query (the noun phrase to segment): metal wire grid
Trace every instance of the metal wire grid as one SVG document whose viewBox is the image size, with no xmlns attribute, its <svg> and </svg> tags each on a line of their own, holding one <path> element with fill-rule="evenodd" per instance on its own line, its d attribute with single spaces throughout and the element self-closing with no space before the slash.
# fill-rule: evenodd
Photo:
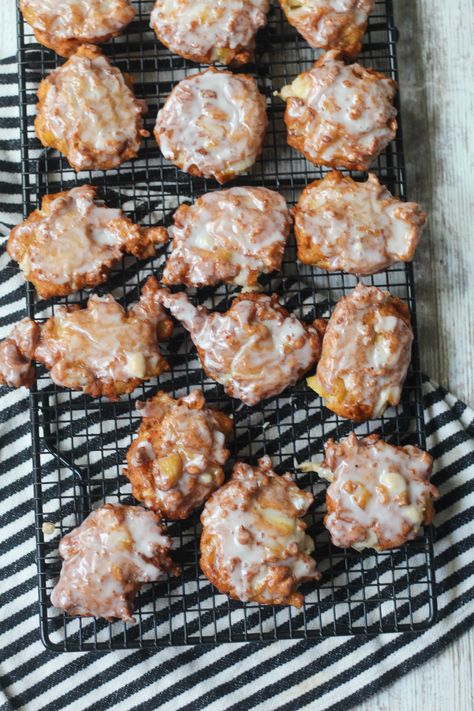
<svg viewBox="0 0 474 711">
<path fill-rule="evenodd" d="M 34 482 L 41 635 L 45 646 L 56 651 L 101 650 L 201 643 L 308 638 L 324 635 L 410 631 L 426 628 L 435 620 L 436 606 L 431 528 L 414 541 L 395 551 L 358 553 L 333 547 L 322 524 L 325 486 L 312 474 L 301 474 L 295 465 L 321 454 L 326 438 L 344 436 L 354 429 L 360 436 L 375 431 L 392 442 L 425 445 L 418 350 L 415 344 L 412 363 L 400 405 L 376 420 L 358 427 L 323 408 L 320 398 L 303 383 L 253 409 L 227 397 L 220 386 L 205 378 L 188 335 L 179 327 L 163 350 L 172 367 L 171 372 L 143 385 L 117 404 L 54 387 L 44 369 L 37 368 L 37 383 L 31 394 Z M 321 583 L 302 586 L 307 598 L 301 610 L 237 603 L 220 594 L 200 573 L 198 562 L 199 513 L 183 523 L 171 523 L 168 530 L 174 539 L 175 558 L 182 566 L 182 576 L 144 588 L 136 598 L 136 625 L 68 617 L 53 609 L 48 599 L 61 565 L 57 554 L 58 538 L 82 521 L 93 507 L 105 501 L 133 503 L 129 483 L 122 473 L 125 453 L 139 424 L 133 404 L 162 388 L 177 398 L 194 386 L 203 387 L 208 401 L 234 417 L 229 470 L 236 459 L 254 462 L 265 453 L 270 455 L 278 472 L 293 471 L 299 484 L 315 494 L 315 506 L 308 517 L 309 531 L 316 543 L 315 556 L 324 575 Z M 42 196 L 92 181 L 110 206 L 121 206 L 132 218 L 144 224 L 169 223 L 177 205 L 218 187 L 214 182 L 191 177 L 164 161 L 152 137 L 146 141 L 137 159 L 113 171 L 76 174 L 61 155 L 41 148 L 33 129 L 35 94 L 40 79 L 64 61 L 34 42 L 31 30 L 18 15 L 22 167 L 24 216 L 39 206 Z M 249 175 L 238 178 L 233 184 L 263 185 L 280 191 L 293 205 L 306 184 L 324 174 L 287 146 L 282 102 L 272 94 L 312 64 L 316 54 L 284 19 L 278 7 L 272 7 L 268 26 L 259 34 L 255 64 L 244 69 L 254 75 L 267 98 L 270 123 L 263 154 Z M 156 41 L 148 26 L 151 2 L 136 0 L 137 16 L 125 35 L 103 46 L 113 63 L 134 77 L 137 96 L 148 100 L 147 129 L 152 130 L 156 114 L 175 82 L 202 68 L 170 53 Z M 357 279 L 341 273 L 331 274 L 297 264 L 294 241 L 289 242 L 281 274 L 263 279 L 266 291 L 276 290 L 287 307 L 306 320 L 328 315 L 336 301 L 355 286 Z M 360 61 L 397 78 L 395 44 L 397 37 L 390 1 L 378 1 L 371 17 Z M 99 292 L 111 291 L 124 306 L 136 300 L 140 286 L 151 273 L 160 276 L 166 252 L 164 247 L 155 259 L 139 263 L 127 256 Z M 401 131 L 372 169 L 393 193 L 406 197 Z M 408 302 L 416 327 L 412 267 L 399 265 L 364 281 L 387 289 Z M 215 309 L 227 309 L 234 291 L 227 286 L 191 291 L 194 300 Z M 28 315 L 40 320 L 54 314 L 55 303 L 38 300 L 31 286 L 27 286 Z M 87 302 L 86 292 L 62 299 L 60 303 Z"/>
</svg>

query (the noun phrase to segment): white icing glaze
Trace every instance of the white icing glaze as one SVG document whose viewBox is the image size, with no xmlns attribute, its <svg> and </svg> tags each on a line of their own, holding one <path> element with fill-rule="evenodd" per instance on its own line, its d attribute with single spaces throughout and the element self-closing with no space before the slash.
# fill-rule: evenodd
<svg viewBox="0 0 474 711">
<path fill-rule="evenodd" d="M 284 566 L 293 578 L 292 591 L 305 579 L 320 578 L 314 559 L 309 555 L 314 549 L 314 542 L 305 532 L 306 526 L 301 520 L 314 499 L 310 493 L 301 491 L 289 478 L 281 477 L 272 472 L 270 459 L 266 457 L 260 460 L 258 468 L 240 463 L 235 466 L 232 480 L 218 490 L 206 504 L 201 518 L 203 525 L 203 535 L 213 537 L 216 559 L 213 564 L 217 572 L 226 575 L 230 584 L 229 591 L 244 601 L 253 599 L 256 595 L 271 603 L 276 596 L 270 581 L 276 568 Z M 206 552 L 201 546 L 201 553 L 205 556 Z"/>
<path fill-rule="evenodd" d="M 82 50 L 90 46 L 86 45 L 63 65 L 54 71 L 44 81 L 47 86 L 47 92 L 38 112 L 44 129 L 67 147 L 67 158 L 77 170 L 105 167 L 109 168 L 118 166 L 124 160 L 122 156 L 126 151 L 138 153 L 141 121 L 144 105 L 138 102 L 127 85 L 121 72 L 110 64 L 106 57 L 97 52 L 93 57 L 81 55 Z"/>
<path fill-rule="evenodd" d="M 206 407 L 202 391 L 196 390 L 188 396 L 177 401 L 162 392 L 141 405 L 139 411 L 143 419 L 135 446 L 130 449 L 127 459 L 129 466 L 127 474 L 131 481 L 134 495 L 148 507 L 161 510 L 167 518 L 186 518 L 194 508 L 198 508 L 223 481 L 222 467 L 228 459 L 229 453 L 225 446 L 226 433 L 221 429 L 227 425 L 227 435 L 232 421 L 227 419 L 223 425 L 224 415 Z"/>
<path fill-rule="evenodd" d="M 153 277 L 143 289 L 141 300 L 126 312 L 110 295 L 100 297 L 94 294 L 90 297 L 86 308 L 69 310 L 65 307 L 57 307 L 54 314 L 42 328 L 41 340 L 34 357 L 48 367 L 53 381 L 66 387 L 77 388 L 86 387 L 96 381 L 113 384 L 118 381 L 127 382 L 136 378 L 145 379 L 161 373 L 167 366 L 160 353 L 158 342 L 159 338 L 158 327 L 165 317 L 159 304 L 154 301 Z"/>
<path fill-rule="evenodd" d="M 104 262 L 119 260 L 125 245 L 127 235 L 114 228 L 113 222 L 124 216 L 121 210 L 97 206 L 94 202 L 95 189 L 91 186 L 85 185 L 69 191 L 52 202 L 42 220 L 33 224 L 26 221 L 16 229 L 16 235 L 20 240 L 33 232 L 34 238 L 26 248 L 25 256 L 20 264 L 27 278 L 34 271 L 41 275 L 41 279 L 54 284 L 63 284 L 76 281 L 77 275 L 88 274 L 96 278 L 101 272 Z"/>
<path fill-rule="evenodd" d="M 205 177 L 215 177 L 220 182 L 224 182 L 236 174 L 246 171 L 255 161 L 260 151 L 267 123 L 264 97 L 259 93 L 255 80 L 247 75 L 234 75 L 230 72 L 216 70 L 212 68 L 201 73 L 188 77 L 175 86 L 164 106 L 158 113 L 155 129 L 155 136 L 165 158 L 175 163 L 184 171 L 197 170 Z"/>
<path fill-rule="evenodd" d="M 100 42 L 103 37 L 120 32 L 135 16 L 135 12 L 129 0 L 20 0 L 21 11 L 27 13 L 28 19 L 34 16 L 35 21 L 31 23 L 33 27 L 41 32 L 46 32 L 55 39 L 77 39 L 84 42 Z"/>
<path fill-rule="evenodd" d="M 193 341 L 198 349 L 201 362 L 208 375 L 224 386 L 228 394 L 250 405 L 254 405 L 264 399 L 279 393 L 296 382 L 318 358 L 320 349 L 320 337 L 312 326 L 307 327 L 293 315 L 280 311 L 277 300 L 262 294 L 256 295 L 256 299 L 243 297 L 234 301 L 230 309 L 226 313 L 208 312 L 202 308 L 196 309 L 183 293 L 171 294 L 165 289 L 160 292 L 159 299 L 184 326 L 190 333 Z"/>
<path fill-rule="evenodd" d="M 302 241 L 299 248 L 308 241 L 306 248 L 316 250 L 318 256 L 317 265 L 329 270 L 341 270 L 351 273 L 369 275 L 385 269 L 397 261 L 410 261 L 413 257 L 426 217 L 417 204 L 403 202 L 391 196 L 390 192 L 380 184 L 377 177 L 370 173 L 367 182 L 360 183 L 338 173 L 330 173 L 323 181 L 314 183 L 305 189 L 295 211 L 295 229 L 298 240 Z"/>
<path fill-rule="evenodd" d="M 172 51 L 198 61 L 223 61 L 228 64 L 241 49 L 253 51 L 256 31 L 266 24 L 269 7 L 269 0 L 156 0 L 151 16 L 151 26 L 159 37 Z"/>
<path fill-rule="evenodd" d="M 173 239 L 173 248 L 163 275 L 164 284 L 184 283 L 195 286 L 214 284 L 222 281 L 253 285 L 258 273 L 268 273 L 280 267 L 290 226 L 289 213 L 284 199 L 277 193 L 264 188 L 236 187 L 226 190 L 205 194 L 191 207 L 181 207 L 175 215 L 175 225 L 169 231 Z"/>
<path fill-rule="evenodd" d="M 356 64 L 345 65 L 335 50 L 324 54 L 311 69 L 298 76 L 291 85 L 284 87 L 281 91 L 282 98 L 287 101 L 285 120 L 289 129 L 289 142 L 316 164 L 340 165 L 350 168 L 365 169 L 379 152 L 395 137 L 397 124 L 395 119 L 397 112 L 392 102 L 397 89 L 395 82 L 387 77 Z"/>
<path fill-rule="evenodd" d="M 64 560 L 59 581 L 51 594 L 51 600 L 53 605 L 73 615 L 103 617 L 107 619 L 118 618 L 128 622 L 135 622 L 131 614 L 133 597 L 142 583 L 161 580 L 173 566 L 167 554 L 171 546 L 171 539 L 165 535 L 159 519 L 154 513 L 135 506 L 112 505 L 108 504 L 91 513 L 84 522 L 61 540 L 59 550 Z"/>
<path fill-rule="evenodd" d="M 374 6 L 374 0 L 280 0 L 281 4 L 290 23 L 294 25 L 312 47 L 329 49 L 338 47 L 344 50 L 347 46 L 351 55 L 355 53 L 359 39 L 364 33 L 368 17 Z M 346 35 L 357 34 L 357 41 L 352 37 Z"/>
<path fill-rule="evenodd" d="M 39 338 L 40 330 L 38 325 L 34 323 L 31 319 L 26 318 L 16 324 L 7 338 L 0 342 L 0 384 L 4 384 L 10 387 L 31 386 L 34 381 L 34 369 L 32 365 L 32 361 Z"/>
<path fill-rule="evenodd" d="M 380 549 L 398 546 L 407 540 L 415 538 L 425 517 L 429 520 L 431 515 L 431 499 L 437 492 L 429 482 L 432 466 L 432 459 L 427 453 L 413 446 L 395 447 L 381 440 L 377 435 L 359 439 L 353 434 L 337 443 L 330 439 L 325 445 L 326 455 L 325 466 L 329 466 L 332 473 L 332 481 L 327 491 L 328 511 L 325 522 L 334 544 L 343 547 L 352 546 L 358 549 L 369 547 Z"/>
<path fill-rule="evenodd" d="M 402 387 L 410 361 L 413 333 L 402 302 L 376 288 L 360 284 L 347 296 L 342 298 L 335 307 L 324 336 L 322 356 L 318 364 L 316 376 L 308 381 L 324 399 L 326 406 L 351 419 L 362 420 L 380 416 L 389 404 L 396 405 L 399 401 Z M 342 401 L 339 401 L 340 381 L 344 383 L 345 390 Z"/>
</svg>

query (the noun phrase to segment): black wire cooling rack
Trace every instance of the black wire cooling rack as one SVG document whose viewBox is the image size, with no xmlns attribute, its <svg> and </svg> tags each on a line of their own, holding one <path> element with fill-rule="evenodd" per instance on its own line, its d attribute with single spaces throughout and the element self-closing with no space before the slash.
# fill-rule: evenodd
<svg viewBox="0 0 474 711">
<path fill-rule="evenodd" d="M 31 394 L 34 486 L 41 636 L 46 647 L 58 651 L 103 650 L 186 644 L 308 638 L 321 636 L 420 630 L 432 624 L 436 611 L 431 528 L 401 549 L 381 553 L 344 550 L 331 546 L 323 524 L 325 486 L 314 475 L 300 473 L 297 464 L 320 455 L 327 436 L 342 437 L 355 427 L 327 410 L 304 382 L 253 409 L 227 397 L 220 386 L 205 377 L 186 333 L 179 327 L 163 350 L 173 368 L 158 381 L 150 381 L 116 404 L 55 387 L 43 369 L 38 367 L 36 385 Z M 59 572 L 58 543 L 61 536 L 80 523 L 93 507 L 105 502 L 133 502 L 128 480 L 122 475 L 125 453 L 139 424 L 133 403 L 163 388 L 174 396 L 186 394 L 193 385 L 204 388 L 207 400 L 233 416 L 234 430 L 231 446 L 232 458 L 253 462 L 265 453 L 270 455 L 278 472 L 293 471 L 300 486 L 312 489 L 316 502 L 308 520 L 323 578 L 320 583 L 304 585 L 305 603 L 301 609 L 238 603 L 221 594 L 201 575 L 198 564 L 199 512 L 186 522 L 169 525 L 182 575 L 143 589 L 136 599 L 136 624 L 108 623 L 102 620 L 71 618 L 52 608 L 49 597 Z M 39 206 L 42 197 L 91 181 L 110 206 L 120 206 L 135 220 L 144 224 L 169 223 L 177 205 L 218 187 L 216 183 L 188 176 L 163 160 L 153 137 L 145 142 L 137 159 L 113 171 L 76 174 L 56 151 L 43 150 L 35 136 L 33 125 L 36 89 L 42 77 L 64 61 L 35 42 L 31 30 L 18 15 L 23 201 L 24 217 Z M 262 185 L 279 190 L 293 205 L 306 184 L 323 173 L 287 146 L 283 117 L 284 104 L 272 94 L 312 64 L 316 54 L 284 19 L 278 7 L 272 7 L 268 25 L 259 35 L 255 63 L 243 69 L 253 74 L 267 98 L 270 122 L 263 154 L 249 175 L 238 178 L 233 184 Z M 147 129 L 152 130 L 156 114 L 175 82 L 201 68 L 172 54 L 157 41 L 148 26 L 152 2 L 134 1 L 138 14 L 125 35 L 103 46 L 113 63 L 134 77 L 136 95 L 148 101 Z M 355 286 L 356 278 L 340 273 L 331 274 L 296 264 L 294 243 L 290 241 L 281 274 L 266 278 L 265 289 L 278 291 L 284 305 L 306 320 L 328 315 L 336 301 Z M 375 430 L 392 442 L 425 445 L 418 350 L 415 342 L 412 363 L 400 405 L 380 418 L 355 428 L 360 435 Z M 390 1 L 376 3 L 359 61 L 397 78 L 395 45 L 397 38 Z M 154 260 L 139 263 L 126 257 L 100 292 L 111 291 L 124 305 L 135 300 L 144 281 L 152 272 L 160 276 L 166 251 L 164 247 Z M 405 180 L 401 133 L 372 168 L 391 191 L 405 199 Z M 415 322 L 412 267 L 398 266 L 364 281 L 388 289 L 408 302 Z M 195 300 L 217 309 L 227 309 L 233 291 L 225 286 L 192 293 Z M 56 302 L 38 300 L 31 285 L 27 286 L 28 315 L 40 320 L 54 314 Z M 82 292 L 59 302 L 86 302 L 87 294 Z"/>
</svg>

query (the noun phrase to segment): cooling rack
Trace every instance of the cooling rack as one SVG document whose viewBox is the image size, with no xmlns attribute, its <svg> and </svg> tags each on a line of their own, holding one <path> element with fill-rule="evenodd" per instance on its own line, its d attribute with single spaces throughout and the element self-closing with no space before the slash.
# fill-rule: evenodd
<svg viewBox="0 0 474 711">
<path fill-rule="evenodd" d="M 48 648 L 57 651 L 106 650 L 173 645 L 311 638 L 322 636 L 423 630 L 432 623 L 436 614 L 432 530 L 428 526 L 417 539 L 394 551 L 360 553 L 331 546 L 323 524 L 325 487 L 315 476 L 298 471 L 299 462 L 320 456 L 325 439 L 344 436 L 354 429 L 360 436 L 375 431 L 396 444 L 411 443 L 425 447 L 419 361 L 416 338 L 411 366 L 400 405 L 367 424 L 356 426 L 323 408 L 320 398 L 302 383 L 252 409 L 226 396 L 221 386 L 205 378 L 188 335 L 179 326 L 163 350 L 172 367 L 171 372 L 142 386 L 116 404 L 55 387 L 41 366 L 30 399 L 33 442 L 33 466 L 41 638 Z M 163 388 L 176 398 L 195 386 L 203 387 L 207 400 L 233 416 L 234 424 L 229 471 L 236 458 L 254 463 L 265 453 L 270 455 L 278 472 L 293 471 L 299 485 L 312 490 L 316 501 L 307 521 L 316 545 L 315 555 L 324 578 L 318 584 L 304 584 L 305 602 L 301 609 L 243 604 L 220 594 L 200 573 L 198 562 L 199 512 L 187 521 L 169 525 L 182 575 L 144 588 L 136 598 L 136 624 L 111 623 L 93 619 L 71 618 L 52 608 L 49 597 L 60 570 L 58 539 L 82 521 L 92 508 L 106 501 L 132 503 L 129 481 L 122 475 L 125 453 L 139 424 L 134 403 Z M 91 181 L 110 206 L 118 206 L 143 225 L 168 224 L 177 206 L 219 186 L 213 181 L 191 177 L 163 160 L 153 137 L 145 141 L 137 159 L 115 170 L 75 173 L 57 152 L 43 149 L 33 133 L 35 95 L 40 79 L 64 61 L 38 44 L 18 14 L 20 110 L 24 217 L 39 206 L 42 196 Z M 305 186 L 324 173 L 287 146 L 283 118 L 284 104 L 272 94 L 313 63 L 317 55 L 286 21 L 278 7 L 272 6 L 267 27 L 259 33 L 255 63 L 243 69 L 255 76 L 268 104 L 269 126 L 263 154 L 250 173 L 231 184 L 262 185 L 279 190 L 292 206 Z M 157 111 L 176 82 L 202 68 L 173 54 L 158 43 L 148 25 L 152 2 L 134 1 L 138 15 L 125 34 L 102 47 L 115 65 L 134 76 L 136 96 L 147 99 L 149 109 L 145 127 L 152 131 Z M 289 242 L 281 274 L 264 278 L 265 291 L 277 290 L 283 304 L 305 320 L 328 315 L 336 301 L 355 286 L 356 278 L 340 273 L 329 274 L 297 263 L 294 241 Z M 359 61 L 397 79 L 396 51 L 397 31 L 394 25 L 391 1 L 378 1 L 372 14 Z M 163 247 L 152 261 L 138 262 L 126 256 L 99 293 L 111 292 L 124 305 L 135 300 L 144 281 L 151 273 L 160 277 L 167 249 Z M 372 169 L 393 194 L 406 198 L 401 130 Z M 386 288 L 409 303 L 416 331 L 412 265 L 398 265 L 363 282 Z M 57 303 L 86 303 L 86 292 L 55 301 L 39 301 L 30 285 L 26 285 L 28 314 L 41 321 L 54 313 Z M 226 310 L 234 292 L 227 286 L 190 292 L 193 300 L 214 309 Z"/>
</svg>

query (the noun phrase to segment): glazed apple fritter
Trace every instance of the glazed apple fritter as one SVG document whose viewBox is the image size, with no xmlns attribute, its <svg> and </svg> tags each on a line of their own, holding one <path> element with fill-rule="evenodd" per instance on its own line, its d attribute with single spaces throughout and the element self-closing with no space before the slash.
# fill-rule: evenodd
<svg viewBox="0 0 474 711">
<path fill-rule="evenodd" d="M 413 334 L 408 306 L 401 300 L 377 288 L 359 284 L 351 293 L 338 301 L 329 321 L 323 341 L 322 352 L 315 375 L 308 379 L 308 383 L 323 399 L 325 406 L 340 416 L 358 422 L 381 416 L 389 405 L 398 405 L 410 361 Z"/>
<path fill-rule="evenodd" d="M 396 135 L 397 125 L 396 117 L 397 111 L 393 104 L 397 88 L 396 82 L 383 74 L 356 64 L 345 65 L 339 52 L 332 50 L 321 56 L 311 69 L 299 75 L 292 83 L 281 90 L 280 95 L 287 103 L 284 119 L 287 127 L 289 145 L 296 149 L 314 164 L 365 171 Z"/>
<path fill-rule="evenodd" d="M 257 287 L 259 275 L 280 269 L 291 222 L 290 215 L 285 201 L 279 194 L 264 187 L 234 187 L 230 189 L 204 194 L 191 206 L 183 204 L 174 215 L 174 226 L 168 230 L 173 240 L 172 251 L 167 261 L 162 280 L 164 284 L 183 284 L 196 287 L 224 282 L 249 287 Z"/>
<path fill-rule="evenodd" d="M 155 254 L 157 244 L 168 241 L 167 232 L 162 228 L 145 229 L 135 224 L 119 209 L 112 209 L 95 203 L 96 188 L 90 185 L 84 185 L 61 193 L 45 196 L 42 201 L 41 209 L 30 214 L 28 218 L 12 230 L 7 245 L 7 250 L 12 259 L 18 262 L 27 280 L 33 283 L 39 295 L 45 299 L 57 296 L 65 296 L 84 288 L 92 288 L 106 281 L 112 268 L 121 258 L 124 253 L 132 254 L 139 259 L 145 259 Z"/>
<path fill-rule="evenodd" d="M 168 556 L 172 544 L 158 515 L 141 507 L 116 504 L 104 504 L 88 516 L 83 523 L 62 538 L 59 545 L 59 552 L 63 560 L 59 581 L 51 593 L 51 601 L 54 606 L 72 616 L 102 617 L 109 621 L 117 619 L 130 623 L 136 622 L 132 614 L 134 597 L 143 584 L 158 581 L 169 575 L 179 574 L 179 569 Z"/>
<path fill-rule="evenodd" d="M 272 469 L 272 461 L 266 456 L 259 460 L 259 467 L 254 467 L 238 462 L 234 467 L 232 479 L 212 495 L 206 504 L 201 517 L 203 528 L 200 547 L 201 553 L 200 566 L 205 575 L 217 589 L 235 599 L 265 604 L 302 606 L 303 596 L 296 588 L 305 581 L 320 579 L 321 575 L 317 570 L 315 560 L 310 555 L 314 549 L 314 541 L 305 533 L 306 525 L 302 519 L 313 502 L 313 494 L 299 489 L 289 474 L 278 476 Z"/>
<path fill-rule="evenodd" d="M 212 67 L 205 71 L 185 78 L 175 86 L 157 117 L 154 134 L 163 156 L 184 171 L 197 176 L 208 178 L 214 177 L 219 183 L 225 183 L 235 176 L 248 170 L 255 162 L 261 151 L 267 124 L 265 98 L 259 91 L 254 77 L 243 74 L 233 74 L 228 71 L 219 71 Z"/>
<path fill-rule="evenodd" d="M 127 453 L 128 468 L 124 472 L 131 482 L 133 495 L 146 506 L 159 512 L 168 519 L 176 520 L 188 518 L 194 509 L 199 508 L 210 495 L 224 480 L 223 466 L 229 457 L 229 452 L 225 447 L 225 442 L 232 430 L 233 421 L 221 411 L 207 407 L 202 390 L 194 390 L 187 396 L 175 400 L 164 392 L 159 392 L 145 403 L 137 403 L 142 420 L 137 437 L 133 442 Z"/>
<path fill-rule="evenodd" d="M 38 94 L 37 116 L 35 120 L 35 128 L 38 138 L 44 146 L 54 148 L 64 155 L 75 170 L 105 170 L 117 167 L 126 161 L 135 158 L 139 151 L 141 138 L 150 135 L 143 127 L 142 115 L 146 112 L 146 103 L 136 99 L 131 88 L 132 84 L 131 78 L 112 65 L 97 46 L 85 44 L 65 63 L 40 82 Z"/>
<path fill-rule="evenodd" d="M 42 364 L 50 371 L 51 378 L 57 385 L 77 390 L 82 390 L 93 397 L 104 396 L 112 400 L 118 399 L 119 395 L 131 392 L 143 381 L 159 375 L 169 367 L 159 350 L 159 342 L 171 337 L 173 323 L 165 314 L 157 299 L 159 290 L 158 283 L 154 277 L 150 277 L 143 288 L 140 300 L 126 311 L 111 295 L 102 296 L 91 295 L 86 308 L 81 309 L 78 305 L 56 307 L 55 314 L 41 326 L 29 319 L 24 319 L 0 345 L 0 382 L 15 386 L 31 384 L 32 372 L 28 371 L 28 365 L 33 359 Z"/>
<path fill-rule="evenodd" d="M 158 301 L 171 311 L 189 332 L 198 352 L 202 367 L 208 376 L 222 385 L 229 396 L 242 400 L 246 405 L 254 405 L 265 399 L 276 395 L 295 383 L 320 358 L 321 340 L 318 330 L 319 322 L 311 326 L 304 324 L 280 305 L 276 294 L 270 296 L 254 293 L 237 295 L 227 313 L 209 312 L 205 307 L 194 307 L 184 293 L 171 294 L 166 288 L 158 293 Z"/>
<path fill-rule="evenodd" d="M 312 47 L 328 50 L 337 49 L 349 58 L 354 59 L 362 48 L 362 41 L 367 25 L 368 17 L 374 6 L 376 0 L 279 0 L 289 23 L 294 26 Z"/>
<path fill-rule="evenodd" d="M 83 43 L 98 44 L 106 41 L 121 34 L 125 28 L 135 18 L 135 10 L 129 0 L 20 0 L 20 8 L 25 19 L 32 27 L 38 42 L 53 50 L 63 57 L 70 57 Z"/>
<path fill-rule="evenodd" d="M 252 61 L 255 44 L 255 36 L 258 30 L 266 24 L 269 7 L 269 0 L 156 0 L 151 15 L 151 26 L 161 42 L 173 52 L 193 61 L 206 64 L 217 62 L 227 65 L 231 63 L 244 64 Z"/>
<path fill-rule="evenodd" d="M 422 524 L 430 524 L 433 517 L 433 497 L 439 496 L 437 490 L 430 482 L 432 470 L 432 457 L 426 452 L 414 446 L 395 446 L 383 441 L 377 433 L 360 439 L 353 433 L 348 437 L 337 442 L 329 438 L 325 445 L 325 458 L 320 469 L 320 474 L 331 482 L 326 495 L 327 512 L 324 521 L 334 545 L 342 547 L 355 547 L 358 551 L 368 547 L 378 550 L 395 548 L 416 537 Z"/>
<path fill-rule="evenodd" d="M 381 185 L 376 175 L 370 173 L 366 182 L 360 183 L 334 170 L 323 179 L 312 182 L 304 190 L 294 211 L 296 237 L 298 248 L 298 260 L 329 271 L 340 270 L 357 275 L 370 275 L 383 270 L 397 262 L 406 262 L 412 260 L 426 220 L 426 215 L 416 203 L 406 203 L 392 196 L 386 188 Z"/>
</svg>

